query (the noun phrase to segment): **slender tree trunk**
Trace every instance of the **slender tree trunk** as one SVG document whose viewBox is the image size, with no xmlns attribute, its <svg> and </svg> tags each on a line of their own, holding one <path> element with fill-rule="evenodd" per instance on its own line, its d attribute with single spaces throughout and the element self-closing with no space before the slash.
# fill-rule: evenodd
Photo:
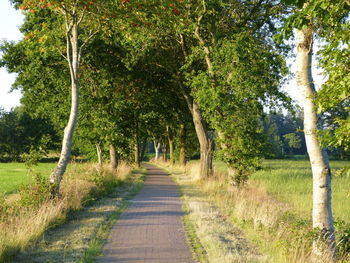
<svg viewBox="0 0 350 263">
<path fill-rule="evenodd" d="M 159 141 L 158 143 L 154 140 L 155 157 L 156 162 L 159 158 L 159 154 L 161 145 Z"/>
<path fill-rule="evenodd" d="M 59 191 L 60 183 L 64 174 L 70 158 L 73 136 L 77 121 L 78 114 L 79 98 L 79 68 L 80 56 L 78 42 L 78 24 L 77 17 L 74 15 L 70 31 L 67 24 L 67 59 L 69 63 L 70 72 L 71 80 L 71 107 L 69 119 L 67 126 L 65 127 L 60 157 L 57 165 L 53 172 L 51 173 L 49 181 L 52 186 L 52 195 L 54 196 L 58 195 Z"/>
<path fill-rule="evenodd" d="M 184 124 L 181 124 L 180 127 L 180 134 L 179 138 L 180 142 L 180 153 L 179 160 L 181 165 L 186 165 L 186 156 L 187 152 L 186 145 L 186 129 Z"/>
<path fill-rule="evenodd" d="M 171 164 L 175 164 L 174 153 L 174 141 L 173 134 L 171 128 L 167 125 L 166 129 L 167 131 L 168 139 L 169 151 L 169 155 Z"/>
<path fill-rule="evenodd" d="M 166 162 L 167 162 L 168 158 L 167 159 L 168 150 L 168 146 L 166 142 L 165 143 L 164 142 L 162 146 L 163 156 L 163 161 Z"/>
<path fill-rule="evenodd" d="M 325 260 L 328 262 L 335 258 L 335 241 L 334 226 L 331 202 L 332 197 L 331 184 L 331 173 L 327 154 L 325 149 L 321 149 L 318 134 L 318 119 L 315 110 L 314 98 L 317 95 L 314 87 L 311 69 L 312 60 L 313 32 L 311 28 L 307 28 L 297 31 L 297 41 L 296 45 L 297 51 L 297 57 L 296 61 L 297 65 L 296 77 L 298 87 L 303 98 L 304 118 L 304 131 L 307 149 L 311 165 L 313 177 L 313 208 L 312 212 L 313 224 L 313 228 L 321 230 L 321 236 L 313 245 L 313 255 L 315 260 Z"/>
<path fill-rule="evenodd" d="M 117 169 L 118 165 L 118 157 L 117 152 L 115 146 L 111 144 L 110 147 L 109 151 L 110 153 L 110 166 L 112 171 L 115 171 Z"/>
<path fill-rule="evenodd" d="M 147 140 L 144 140 L 142 143 L 141 149 L 140 160 L 142 162 L 144 158 L 145 153 L 147 144 Z"/>
<path fill-rule="evenodd" d="M 174 143 L 173 139 L 169 139 L 169 155 L 171 164 L 175 164 L 174 153 Z"/>
<path fill-rule="evenodd" d="M 134 142 L 134 162 L 136 166 L 136 167 L 140 167 L 140 155 L 139 146 L 138 131 L 135 135 Z"/>
<path fill-rule="evenodd" d="M 102 166 L 103 165 L 103 161 L 102 150 L 99 143 L 96 144 L 96 149 L 97 153 L 98 161 L 99 166 Z"/>
</svg>

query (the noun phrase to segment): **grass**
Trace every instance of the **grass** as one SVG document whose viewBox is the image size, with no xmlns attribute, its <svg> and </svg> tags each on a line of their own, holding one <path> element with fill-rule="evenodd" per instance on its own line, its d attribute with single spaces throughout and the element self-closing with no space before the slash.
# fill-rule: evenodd
<svg viewBox="0 0 350 263">
<path fill-rule="evenodd" d="M 27 169 L 24 163 L 0 163 L 0 195 L 5 195 L 14 193 L 18 191 L 21 186 L 26 185 L 30 183 L 32 179 L 30 175 L 28 175 Z M 40 163 L 36 168 L 35 166 L 35 171 L 43 175 L 48 177 L 53 168 L 56 166 L 56 163 Z"/>
<path fill-rule="evenodd" d="M 227 217 L 216 207 L 209 195 L 201 190 L 202 182 L 196 181 L 190 173 L 185 173 L 184 170 L 191 171 L 194 176 L 197 169 L 196 165 L 187 167 L 173 166 L 160 162 L 156 162 L 159 166 L 168 170 L 168 172 L 173 174 L 173 177 L 179 187 L 183 203 L 183 208 L 185 212 L 184 223 L 187 237 L 197 260 L 202 263 L 242 263 L 267 262 L 265 257 L 260 254 L 252 244 L 248 242 L 243 233 L 236 227 L 229 222 Z"/>
<path fill-rule="evenodd" d="M 247 244 L 254 244 L 263 256 L 255 258 L 257 262 L 290 263 L 303 263 L 310 262 L 310 255 L 314 233 L 311 226 L 311 183 L 311 176 L 307 161 L 297 160 L 276 161 L 265 161 L 263 169 L 253 175 L 245 187 L 238 189 L 230 184 L 225 174 L 226 166 L 222 163 L 216 162 L 213 177 L 202 180 L 198 180 L 199 167 L 198 162 L 191 162 L 188 166 L 177 169 L 182 170 L 182 174 L 174 174 L 176 180 L 185 193 L 185 201 L 188 205 L 190 218 L 196 229 L 196 233 L 208 256 L 208 262 L 256 262 L 248 256 L 230 258 L 230 253 L 235 250 L 235 239 L 248 240 Z M 347 197 L 346 191 L 349 191 L 349 183 L 346 177 L 336 177 L 334 181 L 334 208 L 336 217 L 347 220 L 348 212 L 348 203 L 344 204 Z M 339 249 L 347 249 L 339 253 L 339 262 L 350 262 L 349 247 L 343 244 Z M 337 229 L 338 243 L 342 235 L 349 241 L 350 226 L 344 225 Z M 338 169 L 349 164 L 344 162 L 332 162 L 333 168 Z M 245 233 L 240 235 L 240 231 L 234 231 L 238 227 Z M 205 208 L 204 204 L 209 202 L 210 206 Z M 324 258 L 324 263 L 332 260 Z M 222 239 L 227 241 L 222 243 Z M 220 261 L 215 260 L 220 257 Z"/>
<path fill-rule="evenodd" d="M 253 182 L 257 183 L 258 186 L 262 186 L 271 195 L 278 200 L 290 204 L 295 212 L 300 216 L 307 219 L 311 219 L 312 203 L 312 175 L 309 161 L 305 160 L 265 160 L 262 169 L 254 173 L 250 179 Z M 333 205 L 333 213 L 336 220 L 343 220 L 350 223 L 350 179 L 346 176 L 333 176 L 332 184 L 333 198 L 332 207 Z M 333 172 L 336 173 L 339 169 L 350 166 L 350 161 L 331 161 L 331 167 Z M 225 164 L 221 162 L 216 162 L 215 165 L 219 170 L 224 171 L 226 168 Z"/>
<path fill-rule="evenodd" d="M 108 218 L 123 200 L 120 194 L 116 189 L 122 190 L 123 193 L 129 193 L 135 185 L 136 180 L 130 178 L 140 178 L 137 176 L 129 175 L 132 168 L 123 164 L 117 172 L 111 172 L 108 167 L 100 168 L 90 164 L 82 165 L 72 165 L 70 171 L 65 176 L 61 185 L 61 197 L 54 199 L 50 199 L 48 194 L 46 199 L 42 199 L 43 194 L 35 195 L 35 191 L 41 191 L 40 182 L 32 184 L 18 192 L 19 198 L 3 198 L 0 203 L 0 262 L 13 262 L 13 255 L 20 259 L 16 262 L 31 262 L 30 257 L 34 258 L 36 262 L 72 262 L 67 259 L 80 258 L 84 255 L 84 251 L 89 248 L 89 240 L 93 240 L 97 230 L 103 221 Z M 95 201 L 114 192 L 117 196 L 104 201 Z M 62 228 L 57 231 L 54 230 L 62 224 Z M 23 204 L 23 197 L 27 198 Z M 37 196 L 39 200 L 33 201 Z"/>
<path fill-rule="evenodd" d="M 118 219 L 121 214 L 126 211 L 130 203 L 130 201 L 139 191 L 143 185 L 143 178 L 146 173 L 146 170 L 134 170 L 133 174 L 143 175 L 137 178 L 133 177 L 128 182 L 127 186 L 122 188 L 122 192 L 123 192 L 122 196 L 124 196 L 121 201 L 116 208 L 102 223 L 98 228 L 96 235 L 92 239 L 89 244 L 88 248 L 85 252 L 83 258 L 78 262 L 83 263 L 91 263 L 95 262 L 96 257 L 101 254 L 103 246 L 109 234 L 111 229 Z"/>
</svg>

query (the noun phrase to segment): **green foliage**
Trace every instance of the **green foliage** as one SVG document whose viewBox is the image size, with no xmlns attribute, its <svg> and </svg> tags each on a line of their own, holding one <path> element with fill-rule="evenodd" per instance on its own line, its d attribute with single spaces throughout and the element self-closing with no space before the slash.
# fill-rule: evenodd
<svg viewBox="0 0 350 263">
<path fill-rule="evenodd" d="M 48 119 L 38 118 L 33 118 L 20 107 L 7 112 L 0 110 L 0 158 L 12 160 L 18 160 L 22 154 L 27 154 L 31 151 L 37 151 L 44 152 L 51 149 L 55 149 L 58 141 L 57 133 Z"/>
<path fill-rule="evenodd" d="M 339 257 L 344 257 L 344 255 L 348 255 L 350 252 L 350 224 L 342 220 L 335 220 L 334 224 L 335 230 L 337 237 L 337 255 L 341 256 Z"/>
<path fill-rule="evenodd" d="M 302 112 L 298 112 L 295 117 L 289 114 L 285 115 L 281 112 L 276 113 L 272 112 L 267 114 L 266 114 L 262 120 L 262 124 L 264 131 L 264 158 L 284 158 L 290 155 L 306 155 L 306 150 L 305 139 L 302 133 L 303 121 L 300 116 Z"/>
<path fill-rule="evenodd" d="M 96 187 L 92 189 L 86 201 L 86 202 L 90 202 L 102 196 L 106 195 L 111 192 L 114 188 L 119 186 L 122 184 L 122 180 L 117 179 L 115 174 L 112 172 L 107 171 L 103 170 L 96 170 L 91 176 L 89 180 L 95 184 L 96 184 Z"/>
<path fill-rule="evenodd" d="M 289 147 L 293 149 L 300 149 L 301 147 L 301 140 L 300 136 L 299 136 L 294 133 L 288 133 L 283 136 L 287 142 Z"/>
<path fill-rule="evenodd" d="M 27 186 L 23 186 L 19 193 L 21 198 L 20 199 L 20 205 L 25 207 L 32 206 L 38 207 L 39 206 L 44 202 L 50 199 L 51 197 L 51 187 L 52 187 L 47 178 L 38 173 L 37 173 L 32 176 L 33 177 L 33 181 L 28 185 Z"/>
</svg>

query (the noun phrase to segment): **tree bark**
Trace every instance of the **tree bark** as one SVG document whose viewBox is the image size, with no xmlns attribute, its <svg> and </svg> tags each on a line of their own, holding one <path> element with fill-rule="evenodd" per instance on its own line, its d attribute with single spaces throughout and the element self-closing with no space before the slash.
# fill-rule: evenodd
<svg viewBox="0 0 350 263">
<path fill-rule="evenodd" d="M 136 167 L 140 167 L 140 155 L 139 146 L 138 135 L 136 132 L 134 142 L 134 162 L 136 166 Z"/>
<path fill-rule="evenodd" d="M 72 24 L 69 26 L 67 21 L 67 59 L 69 64 L 71 81 L 71 107 L 70 114 L 67 126 L 65 127 L 60 157 L 57 165 L 53 172 L 51 173 L 49 181 L 52 186 L 52 195 L 54 196 L 58 195 L 59 191 L 60 183 L 62 179 L 70 159 L 73 136 L 77 121 L 78 114 L 79 100 L 79 76 L 80 53 L 78 41 L 78 26 L 77 15 L 72 17 Z"/>
<path fill-rule="evenodd" d="M 162 145 L 163 157 L 163 161 L 166 162 L 167 162 L 168 158 L 167 157 L 168 151 L 168 147 L 167 143 L 163 143 Z"/>
<path fill-rule="evenodd" d="M 169 139 L 169 155 L 171 164 L 175 164 L 174 153 L 174 141 L 171 139 Z"/>
<path fill-rule="evenodd" d="M 159 158 L 159 154 L 161 145 L 159 141 L 158 143 L 154 140 L 155 157 L 156 162 Z"/>
<path fill-rule="evenodd" d="M 180 81 L 177 81 L 180 87 L 183 95 L 187 103 L 189 109 L 191 113 L 196 133 L 200 146 L 200 177 L 205 178 L 211 176 L 213 172 L 212 164 L 213 154 L 213 141 L 209 136 L 207 127 L 205 122 L 202 117 L 199 106 L 185 89 Z M 188 55 L 186 44 L 184 36 L 180 33 L 180 42 L 184 58 L 186 58 Z M 194 33 L 199 41 L 200 41 L 202 45 L 203 38 L 202 40 L 200 36 L 199 29 L 202 17 L 198 17 L 197 26 Z M 211 62 L 209 57 L 210 49 L 204 49 L 206 62 L 208 66 L 208 70 L 211 71 L 212 69 Z"/>
<path fill-rule="evenodd" d="M 102 166 L 103 164 L 103 160 L 102 151 L 101 147 L 99 143 L 96 144 L 96 149 L 97 153 L 98 161 L 99 166 Z"/>
<path fill-rule="evenodd" d="M 313 207 L 312 212 L 313 228 L 321 230 L 321 235 L 319 239 L 313 242 L 313 257 L 316 261 L 325 259 L 328 262 L 335 258 L 335 241 L 334 226 L 331 202 L 332 197 L 331 184 L 331 173 L 327 153 L 325 149 L 321 149 L 318 134 L 318 119 L 315 110 L 314 98 L 317 94 L 313 82 L 311 68 L 312 60 L 313 32 L 311 28 L 305 28 L 301 30 L 297 30 L 296 42 L 297 54 L 296 62 L 297 66 L 296 76 L 297 84 L 303 99 L 304 117 L 304 131 L 307 149 L 311 164 L 313 179 Z"/>
<path fill-rule="evenodd" d="M 141 145 L 141 146 L 140 161 L 142 162 L 144 158 L 145 153 L 147 144 L 147 140 L 146 139 L 144 140 L 143 141 Z"/>
<path fill-rule="evenodd" d="M 200 177 L 203 178 L 210 177 L 213 172 L 212 162 L 213 156 L 213 140 L 209 136 L 207 127 L 205 122 L 202 117 L 198 104 L 187 94 L 184 91 L 183 93 L 189 108 L 192 115 L 194 125 L 197 136 L 200 146 Z"/>
<path fill-rule="evenodd" d="M 112 171 L 115 171 L 117 169 L 118 165 L 118 159 L 117 152 L 115 146 L 111 144 L 110 147 L 109 151 L 110 153 L 110 166 Z"/>
<path fill-rule="evenodd" d="M 174 141 L 173 134 L 169 126 L 166 127 L 167 131 L 168 139 L 169 151 L 169 155 L 171 164 L 175 164 L 174 153 Z"/>
<path fill-rule="evenodd" d="M 179 138 L 180 144 L 180 153 L 179 160 L 181 165 L 186 165 L 186 156 L 187 152 L 186 145 L 186 128 L 184 124 L 181 124 L 180 127 L 180 134 Z"/>
</svg>

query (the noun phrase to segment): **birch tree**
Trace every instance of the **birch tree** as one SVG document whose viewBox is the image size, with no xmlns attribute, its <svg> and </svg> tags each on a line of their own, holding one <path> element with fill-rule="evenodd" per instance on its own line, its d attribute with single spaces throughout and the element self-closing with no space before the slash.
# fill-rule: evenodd
<svg viewBox="0 0 350 263">
<path fill-rule="evenodd" d="M 64 20 L 64 24 L 66 39 L 66 50 L 60 54 L 67 60 L 70 74 L 71 90 L 71 106 L 69 119 L 64 131 L 60 156 L 58 163 L 56 167 L 51 174 L 49 180 L 52 186 L 52 195 L 54 196 L 58 195 L 59 191 L 60 183 L 66 170 L 70 158 L 74 131 L 77 123 L 79 104 L 79 79 L 81 58 L 84 47 L 93 36 L 97 33 L 99 29 L 91 29 L 88 34 L 84 36 L 84 40 L 80 38 L 80 26 L 88 14 L 91 7 L 90 7 L 82 1 L 78 0 L 54 1 L 29 1 L 25 0 L 20 7 L 24 10 L 28 10 L 32 13 L 34 13 L 39 9 L 43 9 L 47 7 L 57 14 L 58 18 Z M 91 6 L 94 4 L 92 0 Z"/>
<path fill-rule="evenodd" d="M 312 64 L 313 36 L 313 28 L 311 26 L 296 30 L 296 79 L 299 90 L 302 95 L 304 114 L 304 131 L 307 150 L 310 160 L 313 177 L 313 205 L 312 214 L 313 228 L 320 230 L 320 235 L 318 239 L 314 241 L 313 249 L 313 253 L 316 258 L 321 259 L 326 257 L 330 261 L 335 255 L 335 239 L 333 218 L 331 200 L 332 202 L 331 177 L 331 172 L 326 149 L 321 147 L 318 135 L 318 118 L 314 101 L 317 94 L 314 86 L 311 68 Z"/>
</svg>

